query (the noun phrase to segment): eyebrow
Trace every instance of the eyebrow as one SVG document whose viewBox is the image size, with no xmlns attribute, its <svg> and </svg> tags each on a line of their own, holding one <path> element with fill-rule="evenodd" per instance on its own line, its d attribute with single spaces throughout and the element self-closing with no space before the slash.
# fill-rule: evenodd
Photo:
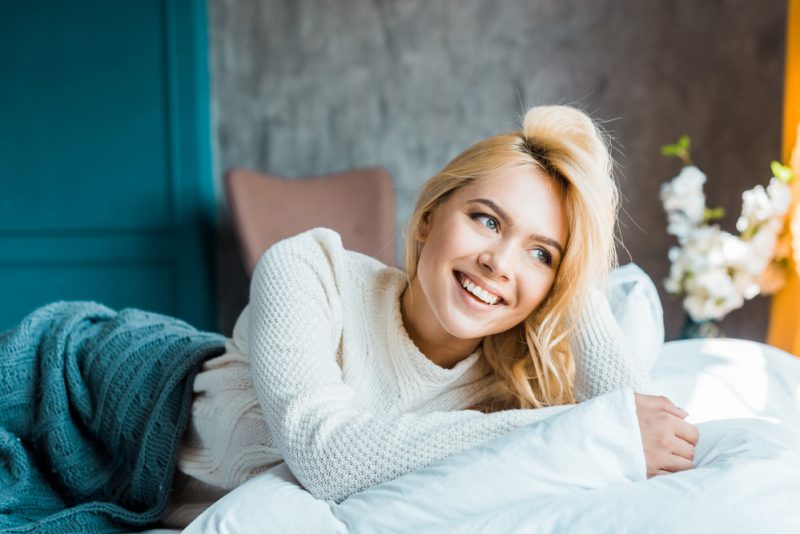
<svg viewBox="0 0 800 534">
<path fill-rule="evenodd" d="M 513 226 L 514 222 L 507 212 L 491 200 L 483 198 L 476 198 L 469 201 L 480 203 L 485 205 L 497 213 L 505 222 L 509 226 Z M 540 234 L 531 234 L 530 237 L 535 240 L 551 246 L 557 249 L 562 258 L 564 254 L 562 245 L 556 240 Z"/>
</svg>

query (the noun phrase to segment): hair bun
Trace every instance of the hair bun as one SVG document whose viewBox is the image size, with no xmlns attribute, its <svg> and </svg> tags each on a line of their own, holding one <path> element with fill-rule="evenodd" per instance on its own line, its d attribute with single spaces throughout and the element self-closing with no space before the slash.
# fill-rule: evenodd
<svg viewBox="0 0 800 534">
<path fill-rule="evenodd" d="M 598 167 L 606 169 L 606 173 L 610 175 L 612 170 L 612 164 L 609 152 L 609 144 L 605 135 L 591 118 L 585 113 L 575 108 L 561 105 L 532 107 L 524 116 L 522 127 L 522 134 L 528 143 L 543 152 L 542 156 L 550 161 L 552 152 L 559 154 L 580 154 L 596 163 Z"/>
</svg>

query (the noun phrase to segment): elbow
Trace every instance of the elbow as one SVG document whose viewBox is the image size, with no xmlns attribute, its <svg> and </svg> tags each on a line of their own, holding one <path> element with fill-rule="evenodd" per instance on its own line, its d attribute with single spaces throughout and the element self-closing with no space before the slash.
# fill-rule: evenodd
<svg viewBox="0 0 800 534">
<path fill-rule="evenodd" d="M 353 492 L 344 491 L 343 482 L 335 479 L 322 476 L 304 476 L 301 478 L 295 475 L 303 488 L 307 491 L 315 498 L 324 501 L 339 504 L 352 494 Z"/>
<path fill-rule="evenodd" d="M 317 499 L 328 502 L 332 501 L 338 504 L 358 490 L 352 489 L 357 479 L 345 466 L 349 464 L 337 460 L 323 453 L 318 452 L 313 454 L 296 455 L 292 458 L 285 458 L 288 467 L 302 487 Z"/>
</svg>

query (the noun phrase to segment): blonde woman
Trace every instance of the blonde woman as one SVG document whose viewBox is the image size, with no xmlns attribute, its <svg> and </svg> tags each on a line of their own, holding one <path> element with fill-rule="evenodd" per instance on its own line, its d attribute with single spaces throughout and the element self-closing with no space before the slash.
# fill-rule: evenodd
<svg viewBox="0 0 800 534">
<path fill-rule="evenodd" d="M 184 526 L 216 499 L 256 474 L 284 460 L 301 485 L 318 498 L 340 502 L 352 494 L 542 419 L 540 408 L 577 402 L 626 387 L 634 397 L 649 477 L 691 468 L 698 432 L 667 398 L 644 395 L 650 382 L 637 356 L 630 353 L 599 287 L 614 262 L 614 230 L 618 201 L 607 140 L 590 118 L 572 107 L 554 106 L 528 110 L 521 130 L 487 139 L 465 150 L 424 185 L 407 233 L 405 272 L 343 248 L 338 234 L 328 229 L 315 229 L 278 243 L 265 253 L 254 272 L 249 303 L 240 316 L 223 355 L 207 361 L 195 381 L 191 421 L 182 444 L 167 525 Z"/>
</svg>

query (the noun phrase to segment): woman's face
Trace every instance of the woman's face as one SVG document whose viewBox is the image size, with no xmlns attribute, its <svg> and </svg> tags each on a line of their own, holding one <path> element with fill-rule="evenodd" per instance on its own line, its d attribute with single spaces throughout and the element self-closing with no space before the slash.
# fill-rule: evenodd
<svg viewBox="0 0 800 534">
<path fill-rule="evenodd" d="M 528 317 L 545 298 L 552 287 L 568 236 L 567 223 L 561 187 L 536 168 L 523 167 L 506 170 L 478 181 L 453 193 L 435 212 L 416 237 L 423 242 L 417 269 L 417 281 L 426 298 L 429 315 L 434 316 L 443 330 L 440 335 L 462 339 L 478 339 L 510 329 Z"/>
</svg>

